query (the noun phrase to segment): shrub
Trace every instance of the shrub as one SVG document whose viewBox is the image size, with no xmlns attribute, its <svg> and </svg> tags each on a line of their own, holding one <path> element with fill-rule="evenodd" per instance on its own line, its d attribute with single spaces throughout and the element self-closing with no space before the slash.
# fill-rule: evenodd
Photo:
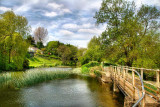
<svg viewBox="0 0 160 107">
<path fill-rule="evenodd" d="M 88 68 L 84 66 L 82 68 L 82 73 L 89 73 L 89 68 Z"/>
<path fill-rule="evenodd" d="M 149 80 L 153 81 L 156 80 L 156 72 L 150 71 L 146 72 L 144 72 L 144 78 L 145 80 Z"/>
<path fill-rule="evenodd" d="M 88 63 L 82 66 L 88 67 L 92 67 L 101 65 L 100 64 L 100 63 L 96 61 L 92 61 Z"/>
<path fill-rule="evenodd" d="M 82 68 L 82 73 L 89 73 L 91 67 L 98 66 L 100 65 L 100 63 L 96 61 L 92 61 L 88 63 L 83 65 Z"/>
</svg>

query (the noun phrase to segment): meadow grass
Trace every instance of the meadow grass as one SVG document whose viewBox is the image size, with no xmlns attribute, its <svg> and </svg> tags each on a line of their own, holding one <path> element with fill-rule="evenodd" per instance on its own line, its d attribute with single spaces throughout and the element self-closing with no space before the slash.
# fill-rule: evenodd
<svg viewBox="0 0 160 107">
<path fill-rule="evenodd" d="M 31 58 L 29 58 L 29 66 L 32 67 L 53 67 L 59 65 L 63 64 L 61 63 L 63 62 L 57 59 L 48 59 L 43 57 L 35 56 Z"/>
</svg>

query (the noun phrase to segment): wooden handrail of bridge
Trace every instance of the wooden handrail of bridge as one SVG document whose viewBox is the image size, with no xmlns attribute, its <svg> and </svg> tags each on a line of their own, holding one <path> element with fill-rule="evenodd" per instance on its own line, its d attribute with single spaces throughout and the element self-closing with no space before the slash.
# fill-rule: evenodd
<svg viewBox="0 0 160 107">
<path fill-rule="evenodd" d="M 159 92 L 159 76 L 160 70 L 149 69 L 141 68 L 132 67 L 124 66 L 110 66 L 108 71 L 109 71 L 111 75 L 111 79 L 115 81 L 118 85 L 120 85 L 121 89 L 122 87 L 125 92 L 127 87 L 131 92 L 129 93 L 132 93 L 131 97 L 136 100 L 138 101 L 134 103 L 133 107 L 134 107 L 140 103 L 141 101 L 142 103 L 142 107 L 144 107 L 146 102 L 145 98 L 150 99 L 149 97 L 152 96 L 156 102 L 159 102 L 159 97 L 160 99 Z M 152 85 L 157 88 L 157 90 L 153 89 L 150 87 L 146 85 L 147 84 L 149 83 L 143 81 L 143 75 L 144 71 L 149 71 L 147 70 L 154 71 L 156 72 L 156 84 L 157 82 L 156 86 L 150 83 L 150 85 Z M 136 84 L 140 81 L 141 85 L 141 89 L 139 90 L 138 86 L 136 86 L 140 84 Z M 132 72 L 132 76 L 127 72 L 130 71 Z M 146 98 L 145 97 L 145 91 L 148 94 Z M 138 95 L 136 95 L 135 94 L 136 90 L 138 93 Z M 138 78 L 135 76 L 135 72 L 137 74 Z M 140 90 L 141 94 L 141 98 L 139 94 L 139 93 Z M 139 72 L 137 70 L 140 70 L 140 75 Z M 152 93 L 153 91 L 155 93 Z M 151 90 L 152 92 L 150 92 Z M 137 96 L 138 96 L 139 96 L 138 98 Z M 145 85 L 144 84 L 145 82 Z"/>
</svg>

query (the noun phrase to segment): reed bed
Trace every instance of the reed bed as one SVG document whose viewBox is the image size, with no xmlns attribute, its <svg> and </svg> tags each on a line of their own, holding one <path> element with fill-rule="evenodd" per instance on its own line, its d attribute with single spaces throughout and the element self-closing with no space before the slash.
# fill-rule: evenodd
<svg viewBox="0 0 160 107">
<path fill-rule="evenodd" d="M 4 73 L 0 75 L 0 86 L 3 86 L 1 85 L 7 82 L 12 79 L 11 76 L 11 74 L 9 73 Z"/>
<path fill-rule="evenodd" d="M 3 84 L 3 86 L 7 87 L 11 88 L 9 87 L 13 88 L 18 89 L 23 87 L 30 86 L 44 82 L 51 81 L 49 80 L 61 79 L 65 79 L 73 77 L 76 75 L 77 75 L 77 73 L 72 71 L 52 71 L 54 72 L 50 71 L 26 71 L 28 72 L 24 72 L 23 76 L 20 78 L 13 77 L 10 75 L 9 74 L 9 73 L 5 75 L 1 74 L 0 77 L 0 85 L 2 82 L 6 84 Z"/>
</svg>

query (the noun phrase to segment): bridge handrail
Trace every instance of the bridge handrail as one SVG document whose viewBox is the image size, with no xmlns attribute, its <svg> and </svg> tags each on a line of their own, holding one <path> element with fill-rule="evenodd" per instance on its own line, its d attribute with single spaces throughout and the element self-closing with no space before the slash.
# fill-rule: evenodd
<svg viewBox="0 0 160 107">
<path fill-rule="evenodd" d="M 139 73 L 135 70 L 132 70 L 139 76 L 141 83 L 142 90 L 142 94 L 141 99 L 140 97 L 137 101 L 132 107 L 136 107 L 141 101 L 144 97 L 145 95 L 145 93 L 143 81 Z M 127 69 L 130 70 L 132 69 Z"/>
<path fill-rule="evenodd" d="M 142 91 L 142 95 L 136 102 L 132 107 L 135 107 L 141 102 L 145 95 L 145 91 L 142 77 L 141 76 L 139 73 L 139 71 L 138 73 L 135 69 L 123 68 L 124 69 L 130 70 L 134 72 L 139 76 L 141 84 Z M 115 66 L 110 66 L 113 67 L 117 67 Z M 118 66 L 121 67 L 122 67 L 122 66 Z M 124 67 L 125 66 L 123 66 L 123 67 Z"/>
</svg>

